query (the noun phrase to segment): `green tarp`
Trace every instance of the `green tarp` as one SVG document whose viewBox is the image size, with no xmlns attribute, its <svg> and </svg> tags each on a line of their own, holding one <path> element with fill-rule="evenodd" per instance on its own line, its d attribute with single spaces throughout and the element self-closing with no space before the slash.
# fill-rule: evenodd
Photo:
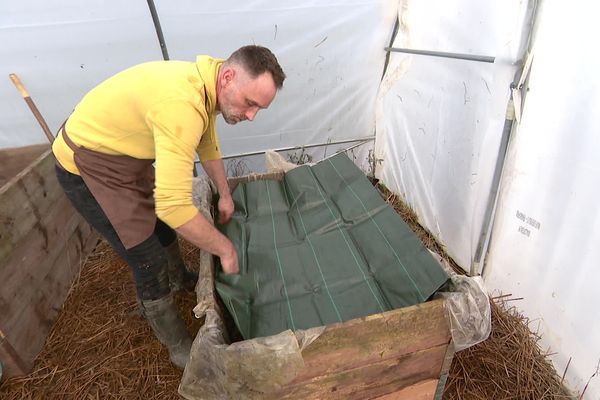
<svg viewBox="0 0 600 400">
<path fill-rule="evenodd" d="M 235 211 L 232 221 L 219 228 L 237 247 L 240 264 L 240 275 L 225 275 L 219 270 L 216 280 L 217 290 L 244 339 L 275 334 L 287 329 L 304 329 L 347 320 L 426 301 L 447 279 L 447 275 L 416 236 L 393 209 L 387 205 L 365 176 L 345 154 L 339 154 L 311 166 L 301 166 L 287 173 L 283 181 L 265 180 L 240 184 L 234 192 Z"/>
</svg>

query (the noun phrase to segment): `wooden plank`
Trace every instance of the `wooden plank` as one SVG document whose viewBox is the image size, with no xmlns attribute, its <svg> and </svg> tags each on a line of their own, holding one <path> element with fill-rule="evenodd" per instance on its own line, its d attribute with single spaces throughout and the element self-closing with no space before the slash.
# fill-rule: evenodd
<svg viewBox="0 0 600 400">
<path fill-rule="evenodd" d="M 10 254 L 17 243 L 33 229 L 37 229 L 47 238 L 48 234 L 41 222 L 42 218 L 60 197 L 64 195 L 57 181 L 54 171 L 55 162 L 52 152 L 49 150 L 0 189 L 0 265 L 4 264 L 4 259 Z"/>
<path fill-rule="evenodd" d="M 14 349 L 2 331 L 0 331 L 0 360 L 2 361 L 3 371 L 2 377 L 3 376 L 7 377 L 26 374 L 31 369 L 31 365 L 24 362 Z"/>
<path fill-rule="evenodd" d="M 422 381 L 436 379 L 445 353 L 447 345 L 439 345 L 427 349 L 403 355 L 401 357 L 372 363 L 345 370 L 319 376 L 307 381 L 299 382 L 294 385 L 287 386 L 274 397 L 281 399 L 337 399 L 352 400 L 373 399 L 383 395 L 396 392 Z"/>
<path fill-rule="evenodd" d="M 274 172 L 258 174 L 253 174 L 237 177 L 228 177 L 228 183 L 232 193 L 240 183 L 244 183 L 261 180 L 282 180 L 285 174 L 282 170 L 277 172 Z"/>
<path fill-rule="evenodd" d="M 4 342 L 0 349 L 0 357 L 5 365 L 12 364 L 7 376 L 25 373 L 33 365 L 33 361 L 41 349 L 67 295 L 72 282 L 79 270 L 82 262 L 97 242 L 97 235 L 73 208 L 57 182 L 54 169 L 55 163 L 53 155 L 48 150 L 24 170 L 11 179 L 9 183 L 0 189 L 0 328 L 4 334 Z"/>
<path fill-rule="evenodd" d="M 450 334 L 442 299 L 328 326 L 324 332 L 303 351 L 305 366 L 298 376 L 277 395 L 283 398 L 308 398 L 354 399 L 372 398 L 398 391 L 425 380 L 433 380 L 437 383 L 442 365 L 450 339 Z M 433 399 L 436 387 L 428 383 L 425 387 L 424 398 Z M 418 390 L 414 388 L 405 392 L 410 394 Z"/>
<path fill-rule="evenodd" d="M 434 379 L 429 379 L 410 386 L 399 391 L 381 396 L 376 398 L 376 400 L 430 400 L 434 398 L 435 391 L 438 384 L 438 380 Z"/>
<path fill-rule="evenodd" d="M 7 316 L 2 318 L 0 322 L 6 331 L 10 331 L 11 318 L 19 318 L 24 307 L 29 303 L 32 297 L 37 296 L 44 280 L 51 271 L 51 267 L 62 252 L 66 241 L 82 220 L 72 206 L 64 194 L 54 205 L 50 212 L 42 217 L 40 223 L 45 229 L 47 236 L 38 229 L 33 229 L 19 242 L 4 261 L 4 265 L 0 271 L 0 315 Z"/>
<path fill-rule="evenodd" d="M 48 271 L 44 280 L 40 282 L 38 290 L 35 294 L 21 311 L 17 320 L 13 319 L 5 333 L 8 339 L 21 358 L 27 363 L 32 362 L 43 347 L 46 338 L 52 327 L 55 320 L 58 315 L 67 296 L 71 285 L 79 270 L 83 261 L 97 243 L 97 236 L 90 226 L 77 215 L 72 218 L 79 221 L 69 238 L 68 237 Z"/>
<path fill-rule="evenodd" d="M 49 149 L 50 145 L 46 143 L 14 148 L 0 149 L 0 164 L 2 167 L 0 170 L 0 188 L 23 170 L 43 153 Z"/>
<path fill-rule="evenodd" d="M 429 302 L 332 325 L 328 325 L 324 332 L 302 352 L 305 363 L 305 367 L 292 383 L 294 384 L 341 370 L 354 368 L 378 361 L 397 358 L 398 356 L 441 345 L 447 345 L 450 340 L 450 334 L 444 311 L 443 300 L 435 300 Z M 436 372 L 439 373 L 440 363 Z"/>
</svg>

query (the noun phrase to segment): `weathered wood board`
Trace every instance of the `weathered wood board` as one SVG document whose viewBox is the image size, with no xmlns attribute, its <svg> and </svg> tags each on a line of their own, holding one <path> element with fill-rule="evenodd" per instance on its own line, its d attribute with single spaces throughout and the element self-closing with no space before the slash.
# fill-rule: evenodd
<svg viewBox="0 0 600 400">
<path fill-rule="evenodd" d="M 0 360 L 4 368 L 4 377 L 27 374 L 32 367 L 34 359 L 42 348 L 46 338 L 65 300 L 72 282 L 78 273 L 82 263 L 97 243 L 97 235 L 73 208 L 57 182 L 54 170 L 55 161 L 51 151 L 47 150 L 41 156 L 11 179 L 0 190 Z"/>
<path fill-rule="evenodd" d="M 7 183 L 13 177 L 23 170 L 43 153 L 48 150 L 50 145 L 47 143 L 14 148 L 0 149 L 0 187 Z"/>
<path fill-rule="evenodd" d="M 298 376 L 278 393 L 277 398 L 286 399 L 372 399 L 396 393 L 398 397 L 389 398 L 414 398 L 433 399 L 440 376 L 443 374 L 444 364 L 451 338 L 442 301 L 438 300 L 328 326 L 324 332 L 302 352 L 305 366 Z"/>
</svg>

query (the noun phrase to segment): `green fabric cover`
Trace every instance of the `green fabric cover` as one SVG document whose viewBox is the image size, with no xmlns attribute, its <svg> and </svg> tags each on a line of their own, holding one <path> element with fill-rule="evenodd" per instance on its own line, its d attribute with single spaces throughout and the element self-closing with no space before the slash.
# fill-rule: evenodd
<svg viewBox="0 0 600 400">
<path fill-rule="evenodd" d="M 232 221 L 219 229 L 237 246 L 240 264 L 240 275 L 226 275 L 218 268 L 216 283 L 217 290 L 245 339 L 275 334 L 287 329 L 304 329 L 348 320 L 426 301 L 447 279 L 447 275 L 398 214 L 387 204 L 365 176 L 345 154 L 339 154 L 312 166 L 301 166 L 287 173 L 283 181 L 266 180 L 240 184 L 234 192 L 235 211 Z"/>
</svg>

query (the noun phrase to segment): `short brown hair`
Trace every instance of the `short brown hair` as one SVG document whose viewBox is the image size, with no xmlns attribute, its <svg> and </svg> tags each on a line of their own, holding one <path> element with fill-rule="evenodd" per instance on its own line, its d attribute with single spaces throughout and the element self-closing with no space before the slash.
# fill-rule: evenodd
<svg viewBox="0 0 600 400">
<path fill-rule="evenodd" d="M 254 79 L 265 72 L 270 72 L 277 89 L 281 89 L 286 76 L 273 53 L 268 48 L 255 45 L 248 45 L 240 48 L 230 55 L 230 56 L 226 61 L 227 65 L 232 63 L 241 65 Z"/>
</svg>

